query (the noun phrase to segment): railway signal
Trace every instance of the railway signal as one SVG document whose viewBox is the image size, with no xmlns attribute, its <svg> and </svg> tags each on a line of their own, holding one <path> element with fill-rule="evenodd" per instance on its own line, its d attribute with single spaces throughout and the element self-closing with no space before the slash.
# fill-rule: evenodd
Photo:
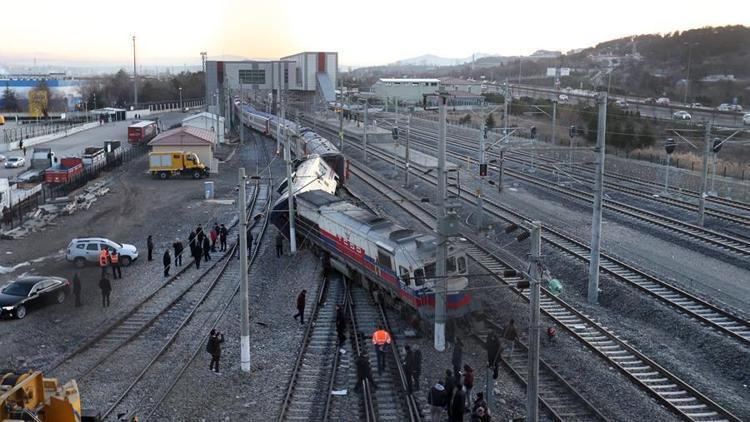
<svg viewBox="0 0 750 422">
<path fill-rule="evenodd" d="M 676 147 L 676 143 L 674 139 L 670 137 L 666 139 L 664 147 L 667 155 L 667 160 L 665 174 L 665 181 L 664 194 L 668 194 L 670 165 L 671 155 L 674 151 Z"/>
<path fill-rule="evenodd" d="M 479 173 L 480 177 L 486 177 L 487 175 L 487 169 L 488 165 L 483 163 L 479 165 Z"/>
<path fill-rule="evenodd" d="M 569 137 L 572 138 L 576 137 L 577 135 L 577 129 L 575 125 L 571 125 L 569 128 Z"/>
</svg>

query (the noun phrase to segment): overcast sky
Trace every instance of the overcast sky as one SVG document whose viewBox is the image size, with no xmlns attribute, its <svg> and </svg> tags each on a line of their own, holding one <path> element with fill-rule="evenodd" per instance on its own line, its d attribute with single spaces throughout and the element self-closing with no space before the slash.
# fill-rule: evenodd
<svg viewBox="0 0 750 422">
<path fill-rule="evenodd" d="M 252 58 L 276 58 L 302 51 L 338 51 L 340 64 L 357 66 L 387 63 L 424 54 L 433 54 L 445 57 L 465 57 L 475 52 L 509 55 L 529 54 L 538 49 L 567 50 L 590 46 L 609 39 L 635 34 L 668 32 L 710 25 L 750 24 L 750 3 L 746 0 L 691 0 L 669 1 L 639 0 L 502 1 L 353 0 L 133 0 L 119 1 L 69 0 L 38 0 L 33 2 L 3 1 L 0 31 L 0 62 L 38 59 L 39 65 L 52 58 L 94 63 L 132 61 L 132 34 L 137 36 L 139 60 L 144 64 L 194 64 L 200 62 L 199 51 L 207 51 L 210 55 L 234 55 Z"/>
</svg>

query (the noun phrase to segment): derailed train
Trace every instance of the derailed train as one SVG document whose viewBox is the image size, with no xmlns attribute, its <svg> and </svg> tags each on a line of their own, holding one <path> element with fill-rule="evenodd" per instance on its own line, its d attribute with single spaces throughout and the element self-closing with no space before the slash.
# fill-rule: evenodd
<svg viewBox="0 0 750 422">
<path fill-rule="evenodd" d="M 376 286 L 388 294 L 384 296 L 397 307 L 418 314 L 422 319 L 433 320 L 435 301 L 434 288 L 442 283 L 435 277 L 436 265 L 437 237 L 431 233 L 419 232 L 399 225 L 336 195 L 337 189 L 345 179 L 322 155 L 298 155 L 298 165 L 292 179 L 292 193 L 294 198 L 296 231 L 299 242 L 306 240 L 314 244 L 314 248 L 327 256 L 332 266 L 350 278 L 355 279 L 372 288 Z M 469 314 L 475 307 L 471 295 L 466 292 L 468 265 L 466 253 L 460 246 L 450 246 L 447 254 L 445 286 L 447 297 L 446 311 L 449 317 L 459 317 Z M 276 136 L 275 126 L 280 119 L 245 106 L 243 110 L 243 119 L 250 127 L 272 137 Z M 289 190 L 285 180 L 278 190 L 282 197 L 276 202 L 270 221 L 286 236 L 289 232 L 289 215 L 287 206 Z M 308 145 L 326 139 L 302 127 Z M 347 164 L 336 147 L 329 143 L 334 149 L 327 150 L 328 156 L 340 156 L 345 170 Z M 288 122 L 287 130 L 297 130 L 293 122 Z"/>
</svg>

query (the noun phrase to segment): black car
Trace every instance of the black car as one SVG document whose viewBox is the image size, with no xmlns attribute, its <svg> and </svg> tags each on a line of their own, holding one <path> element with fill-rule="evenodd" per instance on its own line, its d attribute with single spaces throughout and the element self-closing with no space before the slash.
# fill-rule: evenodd
<svg viewBox="0 0 750 422">
<path fill-rule="evenodd" d="M 30 308 L 37 307 L 47 303 L 55 303 L 60 304 L 64 302 L 70 290 L 70 282 L 63 278 L 51 276 L 28 276 L 12 281 L 0 290 L 0 316 L 7 317 L 14 317 L 20 319 L 24 318 L 27 314 Z"/>
</svg>

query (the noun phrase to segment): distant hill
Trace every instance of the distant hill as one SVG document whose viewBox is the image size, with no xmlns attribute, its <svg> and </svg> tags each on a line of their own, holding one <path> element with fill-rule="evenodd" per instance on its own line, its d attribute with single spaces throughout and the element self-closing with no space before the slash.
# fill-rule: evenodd
<svg viewBox="0 0 750 422">
<path fill-rule="evenodd" d="M 450 66 L 463 64 L 472 62 L 474 60 L 489 56 L 492 56 L 490 54 L 476 53 L 472 56 L 461 58 L 447 58 L 429 54 L 397 61 L 392 65 L 401 66 L 407 65 L 426 66 Z"/>
</svg>

